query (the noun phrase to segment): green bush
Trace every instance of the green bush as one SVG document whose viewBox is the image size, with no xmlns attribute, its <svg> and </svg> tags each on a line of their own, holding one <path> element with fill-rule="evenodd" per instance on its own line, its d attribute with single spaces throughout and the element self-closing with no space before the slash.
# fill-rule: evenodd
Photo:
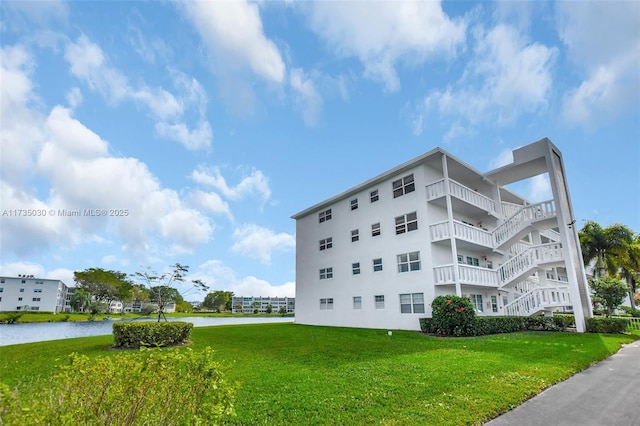
<svg viewBox="0 0 640 426">
<path fill-rule="evenodd" d="M 507 333 L 525 330 L 525 317 L 507 316 L 502 316 L 500 317 L 476 317 L 474 322 L 473 333 L 475 336 L 491 334 Z"/>
<path fill-rule="evenodd" d="M 5 385 L 0 384 L 0 417 L 2 424 L 8 424 L 97 425 L 200 425 L 219 424 L 233 414 L 234 387 L 225 380 L 225 368 L 215 360 L 213 350 L 208 347 L 197 353 L 189 349 L 156 350 L 144 349 L 138 352 L 122 353 L 112 356 L 91 359 L 84 355 L 72 354 L 68 361 L 52 379 L 48 389 L 41 392 L 38 397 L 21 400 L 18 391 L 12 391 Z"/>
<path fill-rule="evenodd" d="M 466 298 L 453 295 L 437 296 L 431 304 L 432 308 L 432 325 L 433 331 L 437 334 L 449 336 L 466 336 L 472 334 L 473 325 L 473 321 L 475 317 L 474 305 Z"/>
<path fill-rule="evenodd" d="M 565 331 L 567 327 L 567 322 L 564 318 L 560 317 L 538 316 L 532 316 L 528 317 L 524 317 L 525 323 L 525 327 L 527 330 L 540 331 Z"/>
<path fill-rule="evenodd" d="M 421 318 L 419 319 L 420 323 L 420 327 L 422 332 L 427 334 L 431 334 L 435 333 L 435 331 L 433 327 L 433 319 L 428 317 L 424 317 L 426 318 Z"/>
<path fill-rule="evenodd" d="M 624 311 L 626 315 L 627 314 L 633 317 L 637 317 L 636 318 L 640 317 L 640 311 L 639 309 L 626 306 L 619 306 L 618 309 Z"/>
<path fill-rule="evenodd" d="M 628 324 L 629 324 L 629 320 L 622 318 L 598 317 L 594 317 L 587 320 L 587 332 L 594 333 L 604 333 L 611 334 L 624 333 Z"/>
<path fill-rule="evenodd" d="M 474 317 L 462 328 L 454 329 L 453 333 L 442 333 L 440 328 L 436 326 L 435 318 L 420 318 L 420 325 L 422 332 L 429 334 L 433 334 L 463 336 L 479 336 L 483 335 L 515 332 L 525 330 L 548 331 L 565 331 L 567 327 L 571 324 L 572 316 L 565 315 L 558 317 L 547 317 L 541 316 L 529 317 L 507 316 Z M 464 329 L 464 333 L 460 332 Z"/>
<path fill-rule="evenodd" d="M 554 313 L 553 316 L 555 318 L 560 318 L 564 321 L 565 328 L 570 327 L 574 327 L 576 326 L 575 322 L 575 318 L 574 314 L 562 313 Z"/>
<path fill-rule="evenodd" d="M 113 325 L 114 341 L 114 347 L 120 348 L 160 347 L 177 345 L 189 340 L 193 325 L 192 323 L 182 322 L 115 322 Z"/>
</svg>

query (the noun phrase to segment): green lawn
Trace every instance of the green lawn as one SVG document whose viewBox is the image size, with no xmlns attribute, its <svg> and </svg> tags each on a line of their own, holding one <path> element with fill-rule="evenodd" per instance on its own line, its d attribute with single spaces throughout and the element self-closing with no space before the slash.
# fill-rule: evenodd
<svg viewBox="0 0 640 426">
<path fill-rule="evenodd" d="M 248 425 L 302 424 L 306 425 L 365 424 L 410 425 L 479 424 L 510 409 L 555 383 L 564 379 L 615 352 L 620 346 L 640 336 L 640 331 L 633 336 L 538 332 L 528 332 L 470 338 L 436 338 L 409 331 L 395 331 L 388 337 L 386 330 L 316 327 L 291 324 L 261 324 L 194 328 L 192 336 L 194 350 L 211 346 L 229 366 L 228 377 L 239 384 L 236 403 L 237 417 L 229 423 Z M 117 352 L 108 348 L 113 342 L 112 335 L 0 347 L 0 381 L 18 386 L 26 392 L 44 382 L 68 353 L 75 351 L 91 356 L 107 356 Z"/>
</svg>

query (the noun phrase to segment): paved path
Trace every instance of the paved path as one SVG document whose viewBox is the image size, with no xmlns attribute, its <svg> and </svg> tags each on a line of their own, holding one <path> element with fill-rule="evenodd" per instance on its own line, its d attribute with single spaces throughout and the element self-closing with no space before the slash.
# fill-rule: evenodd
<svg viewBox="0 0 640 426">
<path fill-rule="evenodd" d="M 516 408 L 485 424 L 487 426 L 552 426 L 640 426 L 640 340 L 624 346 L 614 355 L 558 384 L 553 386 Z"/>
</svg>

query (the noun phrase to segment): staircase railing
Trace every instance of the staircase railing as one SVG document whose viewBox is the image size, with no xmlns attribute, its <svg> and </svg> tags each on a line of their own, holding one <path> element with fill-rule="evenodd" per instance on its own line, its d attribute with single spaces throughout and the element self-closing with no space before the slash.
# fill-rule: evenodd
<svg viewBox="0 0 640 426">
<path fill-rule="evenodd" d="M 562 245 L 559 243 L 550 243 L 532 247 L 520 254 L 510 259 L 498 268 L 498 275 L 501 286 L 515 279 L 522 274 L 543 263 L 558 261 L 562 260 Z"/>
<path fill-rule="evenodd" d="M 531 205 L 524 206 L 516 213 L 500 225 L 493 231 L 494 239 L 494 247 L 499 247 L 515 235 L 524 229 L 534 221 L 555 217 L 556 215 L 555 203 L 551 200 Z"/>
<path fill-rule="evenodd" d="M 571 305 L 571 301 L 568 286 L 564 285 L 563 286 L 541 287 L 535 288 L 524 294 L 520 297 L 504 306 L 504 314 L 510 316 L 528 316 L 547 309 L 556 308 Z"/>
</svg>

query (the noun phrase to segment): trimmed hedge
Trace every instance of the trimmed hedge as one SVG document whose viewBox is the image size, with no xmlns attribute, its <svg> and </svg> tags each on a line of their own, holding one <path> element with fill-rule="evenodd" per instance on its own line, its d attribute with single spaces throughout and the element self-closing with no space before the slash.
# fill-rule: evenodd
<svg viewBox="0 0 640 426">
<path fill-rule="evenodd" d="M 118 348 L 162 347 L 179 345 L 190 339 L 193 324 L 185 322 L 115 322 L 113 326 L 114 342 L 114 346 Z"/>
<path fill-rule="evenodd" d="M 591 333 L 600 333 L 613 334 L 624 333 L 628 324 L 629 324 L 629 320 L 622 318 L 598 317 L 594 317 L 587 320 L 587 331 Z"/>
<path fill-rule="evenodd" d="M 528 317 L 506 316 L 492 316 L 488 317 L 475 317 L 471 322 L 467 323 L 465 328 L 466 334 L 455 334 L 458 336 L 475 336 L 504 333 L 508 333 L 527 330 L 544 331 L 565 331 L 571 322 L 565 317 L 554 317 L 538 316 Z M 442 334 L 436 325 L 432 318 L 420 318 L 420 324 L 422 332 L 429 334 Z"/>
</svg>

